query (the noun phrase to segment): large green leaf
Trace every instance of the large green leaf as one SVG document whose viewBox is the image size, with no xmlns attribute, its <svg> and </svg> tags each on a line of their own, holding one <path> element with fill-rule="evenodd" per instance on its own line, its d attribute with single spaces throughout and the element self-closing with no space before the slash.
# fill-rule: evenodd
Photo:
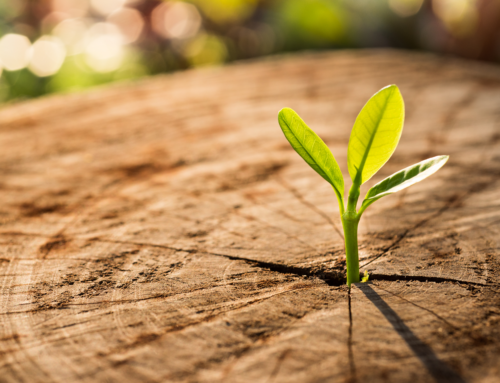
<svg viewBox="0 0 500 383">
<path fill-rule="evenodd" d="M 384 196 L 400 191 L 430 176 L 442 167 L 448 160 L 449 156 L 443 155 L 427 159 L 404 169 L 390 176 L 373 186 L 368 192 L 364 200 L 360 210 L 360 214 L 372 203 Z"/>
<path fill-rule="evenodd" d="M 401 135 L 404 119 L 404 101 L 397 86 L 392 85 L 382 89 L 369 99 L 357 117 L 350 138 L 348 148 L 348 170 L 354 184 L 361 185 L 370 179 L 388 160 L 395 150 Z"/>
<path fill-rule="evenodd" d="M 340 169 L 333 155 L 327 146 L 315 132 L 306 125 L 296 112 L 289 108 L 284 108 L 279 112 L 278 119 L 281 128 L 285 136 L 291 145 L 300 156 L 322 177 L 333 186 L 335 192 L 343 208 L 344 180 Z"/>
</svg>

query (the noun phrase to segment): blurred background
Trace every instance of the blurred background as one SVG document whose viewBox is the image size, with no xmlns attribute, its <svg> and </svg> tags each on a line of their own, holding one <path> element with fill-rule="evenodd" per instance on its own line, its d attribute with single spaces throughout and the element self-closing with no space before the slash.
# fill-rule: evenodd
<svg viewBox="0 0 500 383">
<path fill-rule="evenodd" d="M 375 47 L 389 47 L 429 51 L 477 60 L 500 62 L 500 0 L 184 0 L 0 0 L 0 103 L 35 97 L 50 93 L 74 91 L 109 82 L 202 66 L 211 65 L 291 51 Z"/>
</svg>

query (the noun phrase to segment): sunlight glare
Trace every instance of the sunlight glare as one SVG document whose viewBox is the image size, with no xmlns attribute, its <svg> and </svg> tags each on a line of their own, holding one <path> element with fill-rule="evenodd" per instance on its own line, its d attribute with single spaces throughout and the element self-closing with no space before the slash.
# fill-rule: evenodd
<svg viewBox="0 0 500 383">
<path fill-rule="evenodd" d="M 81 17 L 85 16 L 88 12 L 89 8 L 89 4 L 88 0 L 52 0 L 51 7 L 54 12 L 59 12 L 67 14 L 70 17 Z"/>
<path fill-rule="evenodd" d="M 0 60 L 2 63 L 3 68 L 9 71 L 16 71 L 25 68 L 29 62 L 29 53 L 31 45 L 30 41 L 26 36 L 17 34 L 5 34 L 0 40 Z"/>
<path fill-rule="evenodd" d="M 122 62 L 123 50 L 123 37 L 118 27 L 113 24 L 104 22 L 95 24 L 91 27 L 87 33 L 85 53 L 86 53 L 86 62 L 91 68 L 98 72 L 110 72 L 119 68 Z"/>
<path fill-rule="evenodd" d="M 101 15 L 106 16 L 116 11 L 124 6 L 126 2 L 126 0 L 90 0 L 92 8 L 95 11 Z"/>
<path fill-rule="evenodd" d="M 125 43 L 132 43 L 138 39 L 143 29 L 144 25 L 144 21 L 142 17 L 140 12 L 135 9 L 129 8 L 122 8 L 112 13 L 108 18 L 108 22 L 115 24 L 120 30 L 122 34 Z"/>
<path fill-rule="evenodd" d="M 171 2 L 158 5 L 153 11 L 151 18 L 153 30 L 162 37 L 174 39 L 185 39 L 194 36 L 199 31 L 201 24 L 201 17 L 196 7 L 193 5 L 181 2 Z"/>
<path fill-rule="evenodd" d="M 84 42 L 85 36 L 87 29 L 87 25 L 85 21 L 81 19 L 66 19 L 57 25 L 53 30 L 52 34 L 60 39 L 64 44 L 66 48 L 68 55 L 74 55 L 82 53 L 84 50 Z"/>
<path fill-rule="evenodd" d="M 29 67 L 30 71 L 39 77 L 43 77 L 50 76 L 58 72 L 62 65 L 66 57 L 66 53 L 63 42 L 55 36 L 43 36 L 35 42 L 31 48 L 30 60 Z"/>
</svg>

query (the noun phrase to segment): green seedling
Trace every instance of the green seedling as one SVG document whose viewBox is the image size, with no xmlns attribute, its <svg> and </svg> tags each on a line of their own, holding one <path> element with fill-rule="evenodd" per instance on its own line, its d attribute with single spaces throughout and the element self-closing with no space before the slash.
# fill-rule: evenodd
<svg viewBox="0 0 500 383">
<path fill-rule="evenodd" d="M 352 182 L 348 195 L 346 208 L 344 202 L 344 181 L 341 170 L 330 150 L 317 134 L 306 125 L 296 112 L 289 108 L 282 109 L 279 113 L 278 120 L 284 135 L 295 150 L 319 175 L 332 185 L 339 204 L 344 235 L 347 269 L 347 285 L 360 282 L 357 231 L 360 219 L 363 213 L 372 203 L 385 196 L 397 192 L 426 178 L 437 171 L 445 164 L 449 157 L 444 155 L 430 158 L 399 171 L 379 182 L 368 191 L 359 209 L 357 208 L 361 185 L 368 181 L 389 159 L 397 147 L 402 131 L 405 115 L 403 98 L 397 86 L 392 85 L 382 89 L 369 99 L 357 117 L 351 133 L 348 148 L 348 169 Z M 363 281 L 369 280 L 367 272 Z"/>
</svg>

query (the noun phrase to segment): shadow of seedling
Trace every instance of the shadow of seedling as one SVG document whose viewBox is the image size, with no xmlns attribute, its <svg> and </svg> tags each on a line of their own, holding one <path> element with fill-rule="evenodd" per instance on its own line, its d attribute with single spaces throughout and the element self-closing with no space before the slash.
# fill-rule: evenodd
<svg viewBox="0 0 500 383">
<path fill-rule="evenodd" d="M 410 329 L 390 306 L 382 299 L 378 293 L 367 284 L 364 283 L 355 285 L 375 306 L 385 317 L 413 352 L 420 360 L 435 380 L 440 383 L 467 383 L 464 379 L 438 358 L 431 348 L 421 341 Z"/>
</svg>

